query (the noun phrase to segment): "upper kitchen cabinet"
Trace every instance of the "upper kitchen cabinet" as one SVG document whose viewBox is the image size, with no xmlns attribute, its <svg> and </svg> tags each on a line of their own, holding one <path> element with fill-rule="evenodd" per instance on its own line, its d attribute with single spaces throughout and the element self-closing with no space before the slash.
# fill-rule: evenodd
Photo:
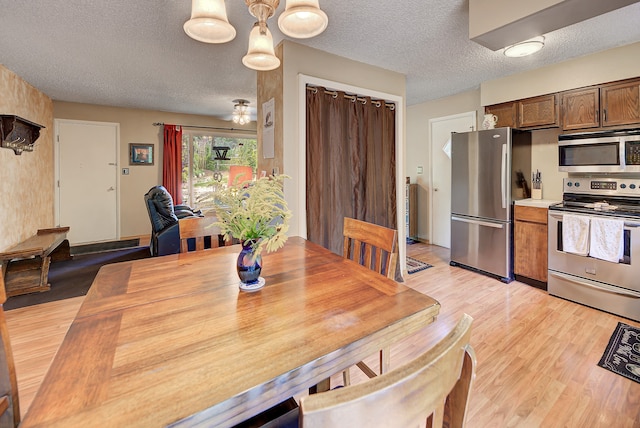
<svg viewBox="0 0 640 428">
<path fill-rule="evenodd" d="M 621 127 L 640 124 L 640 79 L 631 79 L 572 91 L 562 92 L 561 101 L 563 130 L 569 131 L 596 128 Z"/>
<path fill-rule="evenodd" d="M 594 88 L 569 91 L 561 93 L 562 123 L 563 130 L 573 130 L 600 127 L 599 114 L 599 88 Z"/>
<path fill-rule="evenodd" d="M 509 127 L 521 129 L 534 129 L 555 127 L 559 126 L 558 99 L 557 94 L 546 95 L 499 104 L 488 106 L 485 107 L 485 113 L 497 115 L 498 119 L 496 127 Z"/>
<path fill-rule="evenodd" d="M 498 127 L 508 127 L 517 128 L 517 106 L 516 102 L 508 102 L 506 103 L 498 104 L 485 107 L 485 114 L 494 114 L 498 119 L 498 120 L 495 126 Z"/>
<path fill-rule="evenodd" d="M 558 98 L 557 94 L 550 94 L 521 100 L 517 101 L 518 111 L 518 128 L 524 129 L 558 127 L 559 121 Z"/>
<path fill-rule="evenodd" d="M 603 127 L 635 124 L 640 123 L 640 78 L 635 80 L 601 86 L 600 90 L 601 114 Z"/>
</svg>

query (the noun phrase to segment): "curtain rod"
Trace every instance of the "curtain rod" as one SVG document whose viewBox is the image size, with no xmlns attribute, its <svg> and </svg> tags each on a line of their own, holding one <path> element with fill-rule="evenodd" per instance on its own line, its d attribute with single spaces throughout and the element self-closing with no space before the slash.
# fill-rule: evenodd
<svg viewBox="0 0 640 428">
<path fill-rule="evenodd" d="M 186 125 L 176 124 L 169 124 L 172 125 L 179 126 L 183 128 L 187 128 L 208 129 L 220 130 L 231 131 L 237 131 L 244 132 L 257 133 L 257 130 L 244 129 L 236 128 L 216 127 L 210 126 Z M 161 122 L 156 122 L 151 125 L 156 126 L 163 126 L 166 124 Z"/>
<path fill-rule="evenodd" d="M 355 102 L 356 100 L 366 104 L 367 99 L 362 96 L 354 95 L 350 95 L 345 93 L 344 98 L 350 99 Z M 336 99 L 338 95 L 338 91 L 335 91 L 324 89 L 324 94 L 331 95 Z M 307 85 L 306 89 L 315 92 L 313 93 L 318 93 L 318 87 L 309 85 Z M 391 110 L 395 110 L 395 103 L 389 103 L 385 101 L 385 106 L 391 109 Z M 371 102 L 377 106 L 375 107 L 380 107 L 382 104 L 380 100 L 371 99 Z"/>
</svg>

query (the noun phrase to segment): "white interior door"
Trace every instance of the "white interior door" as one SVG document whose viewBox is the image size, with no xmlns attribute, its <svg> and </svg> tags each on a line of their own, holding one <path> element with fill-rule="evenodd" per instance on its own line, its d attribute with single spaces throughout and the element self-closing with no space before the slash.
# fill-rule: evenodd
<svg viewBox="0 0 640 428">
<path fill-rule="evenodd" d="M 118 239 L 118 168 L 117 164 L 118 154 L 119 124 L 109 123 L 56 120 L 57 139 L 56 143 L 57 225 L 70 227 L 68 238 L 71 244 L 109 241 Z"/>
<path fill-rule="evenodd" d="M 476 129 L 476 111 L 434 119 L 430 119 L 431 165 L 431 182 L 429 203 L 430 221 L 430 243 L 439 246 L 450 248 L 451 183 L 450 137 L 452 132 L 468 132 Z"/>
</svg>

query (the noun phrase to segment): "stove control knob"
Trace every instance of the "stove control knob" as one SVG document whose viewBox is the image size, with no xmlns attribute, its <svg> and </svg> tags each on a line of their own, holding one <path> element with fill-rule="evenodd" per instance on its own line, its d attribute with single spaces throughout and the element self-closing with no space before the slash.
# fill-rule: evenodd
<svg viewBox="0 0 640 428">
<path fill-rule="evenodd" d="M 570 187 L 572 187 L 573 183 L 571 182 L 567 182 L 567 186 Z"/>
<path fill-rule="evenodd" d="M 622 183 L 621 185 L 620 183 L 620 187 L 621 189 L 625 189 L 627 187 L 626 184 Z"/>
<path fill-rule="evenodd" d="M 629 187 L 631 189 L 635 189 L 636 187 L 636 185 L 634 184 L 630 184 Z"/>
<path fill-rule="evenodd" d="M 575 182 L 575 187 L 580 187 L 580 183 L 579 182 Z"/>
</svg>

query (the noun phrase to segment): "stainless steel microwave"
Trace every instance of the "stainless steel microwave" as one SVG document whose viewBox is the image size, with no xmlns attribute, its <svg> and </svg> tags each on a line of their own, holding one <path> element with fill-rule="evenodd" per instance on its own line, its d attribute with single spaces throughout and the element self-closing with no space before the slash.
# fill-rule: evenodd
<svg viewBox="0 0 640 428">
<path fill-rule="evenodd" d="M 640 172 L 640 129 L 629 130 L 611 131 L 577 134 L 566 134 L 558 136 L 559 158 L 559 171 L 569 172 L 592 173 Z"/>
</svg>

